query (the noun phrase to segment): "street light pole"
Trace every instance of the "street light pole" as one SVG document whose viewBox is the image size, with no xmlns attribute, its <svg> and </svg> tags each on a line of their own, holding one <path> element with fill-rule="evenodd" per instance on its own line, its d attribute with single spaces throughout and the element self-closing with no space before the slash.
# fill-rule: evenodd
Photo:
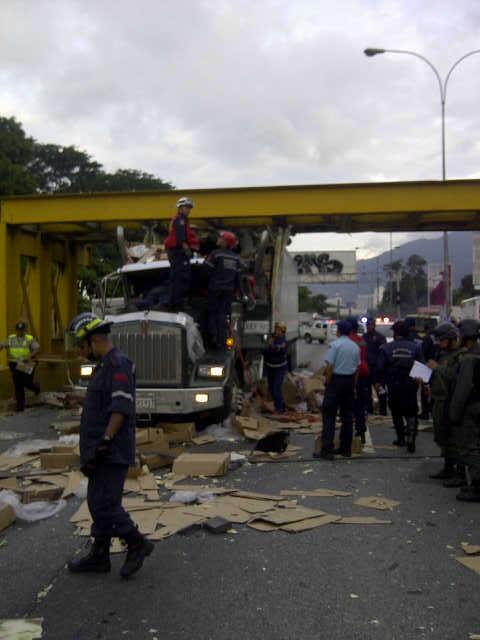
<svg viewBox="0 0 480 640">
<path fill-rule="evenodd" d="M 480 49 L 470 51 L 465 54 L 455 61 L 447 73 L 443 82 L 439 73 L 435 66 L 424 56 L 415 52 L 407 50 L 386 49 L 376 48 L 368 48 L 364 50 L 364 54 L 369 57 L 385 53 L 394 53 L 410 55 L 418 58 L 427 64 L 435 74 L 439 85 L 441 105 L 441 151 L 442 173 L 442 181 L 446 182 L 446 159 L 445 136 L 445 111 L 448 83 L 452 73 L 457 66 L 465 59 L 476 54 L 480 53 Z M 444 230 L 443 235 L 443 261 L 444 271 L 445 293 L 444 315 L 447 320 L 450 314 L 451 298 L 451 276 L 449 268 L 449 255 L 448 232 Z"/>
</svg>

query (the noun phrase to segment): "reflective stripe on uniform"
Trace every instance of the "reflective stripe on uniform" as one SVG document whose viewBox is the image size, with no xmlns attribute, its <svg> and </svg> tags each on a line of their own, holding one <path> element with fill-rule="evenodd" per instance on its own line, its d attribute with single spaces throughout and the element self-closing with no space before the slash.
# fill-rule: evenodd
<svg viewBox="0 0 480 640">
<path fill-rule="evenodd" d="M 8 338 L 7 342 L 8 358 L 12 360 L 19 360 L 27 358 L 30 356 L 30 352 L 31 346 L 34 340 L 33 335 L 27 334 L 21 338 L 15 334 L 11 334 Z"/>
<path fill-rule="evenodd" d="M 113 392 L 111 397 L 113 398 L 120 397 L 127 399 L 133 402 L 133 395 L 129 393 L 119 390 L 114 392 Z"/>
</svg>

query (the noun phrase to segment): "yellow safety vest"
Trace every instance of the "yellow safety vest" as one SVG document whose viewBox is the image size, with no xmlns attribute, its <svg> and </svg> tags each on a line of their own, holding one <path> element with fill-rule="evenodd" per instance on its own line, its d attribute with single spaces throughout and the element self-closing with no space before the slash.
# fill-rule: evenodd
<svg viewBox="0 0 480 640">
<path fill-rule="evenodd" d="M 30 347 L 34 339 L 32 335 L 28 334 L 22 337 L 19 337 L 15 334 L 13 334 L 8 337 L 7 345 L 8 353 L 8 360 L 18 361 L 29 357 L 31 352 Z"/>
</svg>

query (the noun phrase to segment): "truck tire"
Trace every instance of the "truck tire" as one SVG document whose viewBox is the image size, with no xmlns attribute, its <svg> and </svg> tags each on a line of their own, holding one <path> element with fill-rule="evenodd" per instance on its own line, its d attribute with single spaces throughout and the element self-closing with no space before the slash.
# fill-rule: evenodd
<svg viewBox="0 0 480 640">
<path fill-rule="evenodd" d="M 304 336 L 305 342 L 309 344 L 312 342 L 312 338 L 311 334 L 307 333 Z"/>
</svg>

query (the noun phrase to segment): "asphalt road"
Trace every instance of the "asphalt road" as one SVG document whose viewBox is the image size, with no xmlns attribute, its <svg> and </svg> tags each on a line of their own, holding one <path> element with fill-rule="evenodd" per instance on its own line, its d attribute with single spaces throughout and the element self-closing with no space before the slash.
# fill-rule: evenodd
<svg viewBox="0 0 480 640">
<path fill-rule="evenodd" d="M 330 525 L 299 534 L 257 532 L 235 524 L 235 534 L 213 535 L 200 531 L 159 542 L 141 572 L 129 582 L 119 580 L 120 556 L 114 556 L 112 573 L 105 575 L 70 575 L 64 563 L 85 541 L 75 537 L 68 519 L 81 502 L 75 497 L 58 516 L 33 524 L 18 522 L 1 536 L 8 544 L 0 548 L 0 618 L 43 617 L 44 636 L 49 640 L 139 639 L 258 640 L 406 640 L 415 639 L 456 640 L 480 632 L 479 575 L 456 562 L 462 540 L 480 544 L 479 505 L 457 503 L 454 490 L 444 489 L 439 482 L 428 479 L 428 473 L 440 466 L 431 432 L 419 434 L 417 452 L 414 456 L 388 448 L 394 435 L 389 425 L 370 427 L 374 452 L 360 458 L 332 462 L 311 460 L 312 436 L 295 435 L 294 443 L 304 447 L 301 461 L 244 466 L 229 472 L 223 484 L 272 494 L 284 489 L 335 488 L 353 492 L 354 496 L 382 495 L 400 501 L 400 505 L 386 516 L 393 524 L 386 526 Z M 0 451 L 21 439 L 54 436 L 48 425 L 59 413 L 53 409 L 28 409 L 24 415 L 0 419 Z M 352 498 L 305 498 L 299 502 L 333 513 L 371 515 L 383 518 L 385 513 L 355 506 Z"/>
</svg>

